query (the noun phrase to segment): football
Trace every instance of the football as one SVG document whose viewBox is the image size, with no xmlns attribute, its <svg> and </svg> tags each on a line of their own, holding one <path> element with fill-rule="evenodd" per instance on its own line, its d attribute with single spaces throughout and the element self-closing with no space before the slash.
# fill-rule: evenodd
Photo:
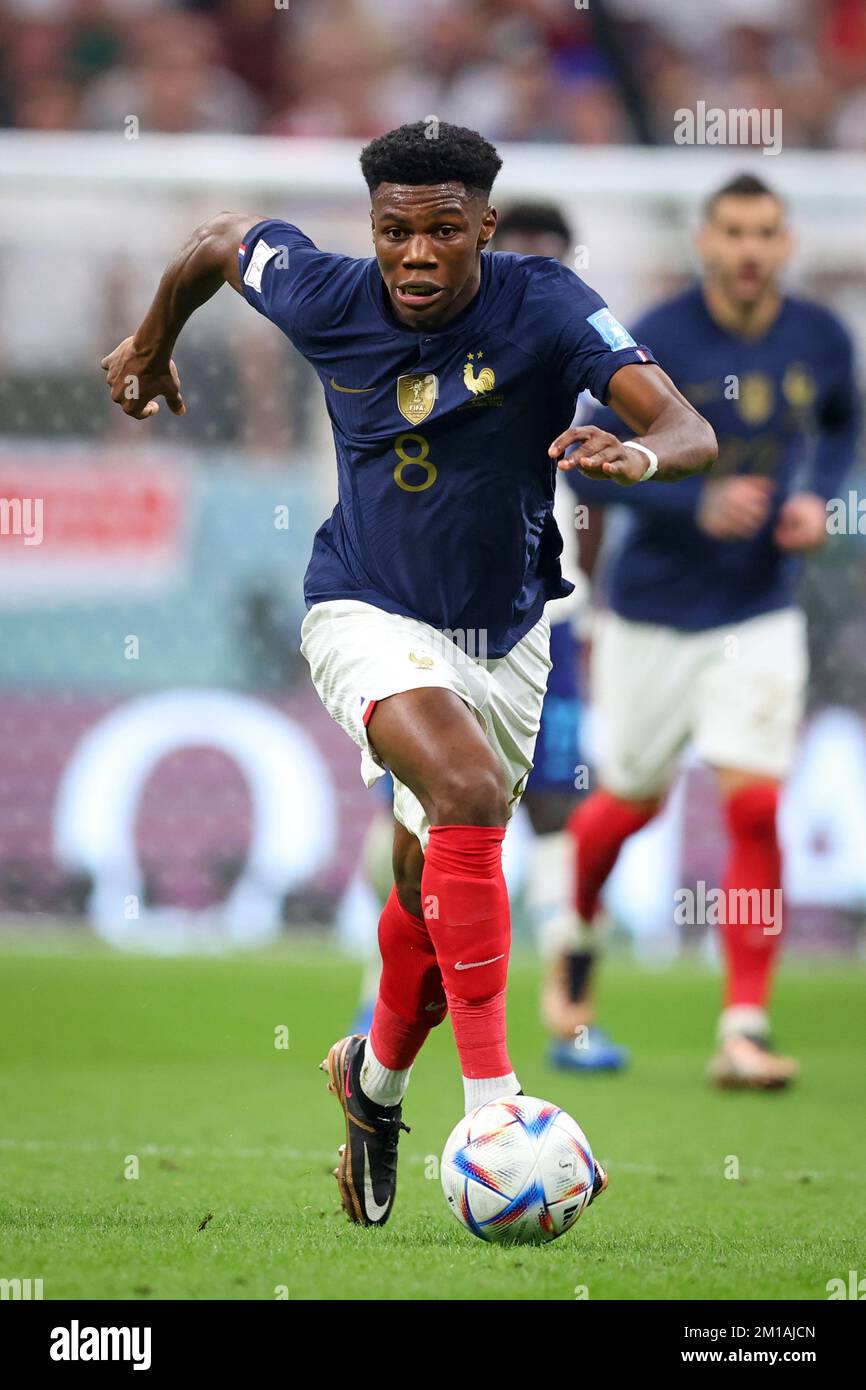
<svg viewBox="0 0 866 1390">
<path fill-rule="evenodd" d="M 473 1234 L 488 1242 L 505 1244 L 542 1244 L 559 1237 L 574 1224 L 591 1198 L 595 1167 L 588 1140 L 574 1119 L 557 1106 L 545 1100 L 521 1095 L 485 1103 L 462 1118 L 451 1133 L 443 1152 L 440 1171 L 444 1194 L 454 1216 Z"/>
</svg>

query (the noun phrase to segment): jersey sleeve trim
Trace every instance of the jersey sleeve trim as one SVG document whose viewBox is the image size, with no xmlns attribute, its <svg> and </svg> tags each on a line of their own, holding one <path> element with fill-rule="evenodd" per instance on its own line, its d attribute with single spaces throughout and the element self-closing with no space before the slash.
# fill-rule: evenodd
<svg viewBox="0 0 866 1390">
<path fill-rule="evenodd" d="M 253 307 L 270 318 L 265 302 L 265 273 L 267 266 L 281 256 L 283 264 L 293 250 L 317 250 L 314 243 L 295 225 L 276 219 L 265 219 L 251 227 L 238 247 L 239 271 L 244 296 Z"/>
<path fill-rule="evenodd" d="M 656 359 L 649 348 L 641 344 L 635 344 L 635 346 L 611 352 L 609 356 L 601 358 L 592 372 L 592 379 L 587 385 L 596 400 L 603 404 L 607 404 L 607 393 L 609 384 L 613 376 L 625 365 L 657 365 Z"/>
</svg>

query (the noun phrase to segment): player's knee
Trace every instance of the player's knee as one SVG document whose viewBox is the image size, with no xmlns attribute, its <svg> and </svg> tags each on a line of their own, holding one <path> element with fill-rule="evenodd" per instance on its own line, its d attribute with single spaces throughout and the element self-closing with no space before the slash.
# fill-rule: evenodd
<svg viewBox="0 0 866 1390">
<path fill-rule="evenodd" d="M 454 767 L 446 771 L 433 794 L 431 823 L 444 825 L 505 826 L 509 816 L 508 791 L 503 771 L 497 767 L 475 768 Z"/>
</svg>

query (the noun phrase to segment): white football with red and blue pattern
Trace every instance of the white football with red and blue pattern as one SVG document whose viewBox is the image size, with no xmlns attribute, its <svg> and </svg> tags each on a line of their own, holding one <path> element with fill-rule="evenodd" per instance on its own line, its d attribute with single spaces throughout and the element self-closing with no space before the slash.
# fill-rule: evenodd
<svg viewBox="0 0 866 1390">
<path fill-rule="evenodd" d="M 540 1244 L 553 1240 L 572 1227 L 591 1198 L 595 1167 L 587 1137 L 572 1117 L 551 1102 L 520 1095 L 485 1103 L 462 1118 L 451 1133 L 443 1152 L 440 1171 L 444 1195 L 455 1217 L 472 1233 L 488 1242 L 508 1244 Z"/>
</svg>

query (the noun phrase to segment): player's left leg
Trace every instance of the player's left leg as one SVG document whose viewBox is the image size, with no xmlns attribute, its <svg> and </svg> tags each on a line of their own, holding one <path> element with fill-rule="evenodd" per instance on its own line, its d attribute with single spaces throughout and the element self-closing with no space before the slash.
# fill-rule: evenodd
<svg viewBox="0 0 866 1390">
<path fill-rule="evenodd" d="M 702 676 L 696 695 L 699 714 L 695 740 L 699 752 L 714 768 L 730 836 L 723 897 L 725 907 L 722 941 L 725 969 L 723 1005 L 718 1024 L 718 1049 L 709 1066 L 710 1078 L 720 1085 L 771 1089 L 786 1085 L 798 1074 L 797 1063 L 774 1052 L 771 1042 L 769 1012 L 774 973 L 783 939 L 782 861 L 777 832 L 777 811 L 782 780 L 792 761 L 803 703 L 807 669 L 805 626 L 801 612 L 785 610 L 747 621 L 724 633 L 706 634 L 707 643 L 717 643 L 718 650 Z"/>
</svg>

